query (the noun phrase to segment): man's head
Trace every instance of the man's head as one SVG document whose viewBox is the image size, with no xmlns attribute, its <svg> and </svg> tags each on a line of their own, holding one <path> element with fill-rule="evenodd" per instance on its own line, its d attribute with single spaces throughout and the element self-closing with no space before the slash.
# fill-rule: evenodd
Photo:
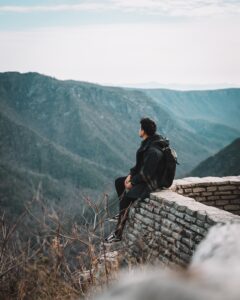
<svg viewBox="0 0 240 300">
<path fill-rule="evenodd" d="M 156 123 L 152 120 L 149 118 L 142 118 L 140 121 L 141 126 L 139 130 L 139 136 L 144 139 L 150 136 L 154 135 L 157 129 Z"/>
</svg>

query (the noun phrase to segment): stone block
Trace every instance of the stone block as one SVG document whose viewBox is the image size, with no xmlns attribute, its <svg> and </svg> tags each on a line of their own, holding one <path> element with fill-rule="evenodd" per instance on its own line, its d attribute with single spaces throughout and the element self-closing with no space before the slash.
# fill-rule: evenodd
<svg viewBox="0 0 240 300">
<path fill-rule="evenodd" d="M 172 224 L 172 222 L 171 221 L 167 219 L 163 219 L 162 221 L 162 225 L 163 225 L 168 228 L 170 228 Z"/>
<path fill-rule="evenodd" d="M 213 193 L 208 191 L 209 192 L 202 192 L 201 194 L 204 196 L 209 196 L 213 195 Z"/>
<path fill-rule="evenodd" d="M 142 228 L 142 224 L 139 222 L 135 222 L 133 225 L 135 229 L 141 232 Z"/>
<path fill-rule="evenodd" d="M 153 213 L 150 212 L 146 210 L 140 210 L 142 215 L 145 216 L 146 216 L 151 219 L 155 218 L 154 217 Z"/>
<path fill-rule="evenodd" d="M 154 215 L 154 218 L 153 218 L 157 223 L 161 223 L 161 222 L 163 218 L 163 217 L 158 215 Z"/>
<path fill-rule="evenodd" d="M 174 205 L 174 201 L 169 201 L 171 200 L 164 199 L 163 204 L 164 202 L 164 205 L 170 206 L 170 207 Z"/>
<path fill-rule="evenodd" d="M 236 199 L 237 197 L 236 196 L 238 195 L 225 195 L 220 197 L 222 198 L 220 199 L 228 199 L 228 200 L 232 199 Z"/>
<path fill-rule="evenodd" d="M 180 252 L 179 257 L 184 260 L 187 264 L 190 262 L 192 256 L 190 252 L 189 254 L 182 252 Z"/>
<path fill-rule="evenodd" d="M 182 243 L 186 245 L 189 249 L 192 249 L 194 246 L 194 241 L 191 239 L 187 239 L 189 238 L 182 237 L 181 240 Z"/>
<path fill-rule="evenodd" d="M 155 235 L 157 238 L 161 238 L 162 237 L 162 233 L 160 231 L 156 231 L 155 234 Z"/>
<path fill-rule="evenodd" d="M 191 224 L 191 228 L 194 232 L 204 235 L 206 231 L 206 230 L 194 224 L 192 226 Z"/>
<path fill-rule="evenodd" d="M 161 217 L 167 217 L 168 214 L 169 213 L 163 210 L 161 211 L 159 212 L 161 213 L 159 213 Z"/>
<path fill-rule="evenodd" d="M 206 211 L 197 211 L 197 213 L 196 217 L 200 220 L 205 221 L 206 219 Z"/>
<path fill-rule="evenodd" d="M 215 186 L 208 186 L 207 189 L 207 191 L 217 191 L 217 187 Z"/>
<path fill-rule="evenodd" d="M 180 224 L 184 226 L 184 227 L 191 228 L 191 224 L 183 219 L 179 218 L 176 218 L 176 221 Z"/>
<path fill-rule="evenodd" d="M 145 205 L 145 210 L 146 208 L 149 212 L 153 212 L 155 208 L 154 207 L 154 206 L 149 203 Z"/>
<path fill-rule="evenodd" d="M 139 213 L 135 213 L 135 215 L 134 215 L 136 219 L 137 219 L 142 222 L 144 220 L 144 216 L 143 216 L 140 214 Z"/>
<path fill-rule="evenodd" d="M 233 214 L 240 215 L 240 210 L 237 210 L 233 212 L 235 213 Z"/>
<path fill-rule="evenodd" d="M 198 220 L 196 220 L 196 224 L 201 227 L 204 228 L 204 224 L 206 224 L 202 221 Z"/>
<path fill-rule="evenodd" d="M 193 239 L 195 237 L 196 233 L 192 232 L 192 231 L 187 229 L 183 229 L 181 233 L 183 237 L 187 237 Z"/>
<path fill-rule="evenodd" d="M 164 206 L 163 209 L 164 211 L 169 212 L 170 212 L 172 208 L 171 208 L 168 206 Z"/>
<path fill-rule="evenodd" d="M 162 245 L 162 246 L 167 248 L 169 243 L 168 242 L 168 241 L 163 238 L 159 239 L 159 244 Z"/>
<path fill-rule="evenodd" d="M 196 199 L 196 201 L 202 202 L 208 199 L 204 196 L 198 196 L 194 198 Z"/>
<path fill-rule="evenodd" d="M 229 183 L 237 186 L 240 186 L 240 180 L 239 175 L 237 179 L 236 177 L 236 180 L 229 180 Z"/>
<path fill-rule="evenodd" d="M 149 203 L 154 207 L 156 207 L 157 208 L 162 206 L 163 204 L 155 200 L 151 199 L 150 199 Z"/>
<path fill-rule="evenodd" d="M 193 188 L 193 192 L 195 193 L 198 192 L 202 192 L 206 191 L 206 188 L 204 187 L 195 187 L 197 188 Z"/>
<path fill-rule="evenodd" d="M 220 186 L 218 187 L 219 191 L 232 190 L 236 190 L 237 188 L 237 186 L 233 185 L 223 185 L 225 186 Z"/>
<path fill-rule="evenodd" d="M 191 215 L 189 216 L 194 216 L 194 218 L 197 214 L 197 209 L 196 211 L 197 205 L 193 205 L 195 206 L 192 208 L 186 207 L 186 214 Z M 194 208 L 196 209 L 193 209 Z"/>
<path fill-rule="evenodd" d="M 176 207 L 178 211 L 183 212 L 186 210 L 186 206 L 181 205 L 177 205 L 177 207 Z"/>
<path fill-rule="evenodd" d="M 169 259 L 168 259 L 164 256 L 163 255 L 159 255 L 158 257 L 160 261 L 164 263 L 164 265 L 167 265 L 169 261 Z"/>
<path fill-rule="evenodd" d="M 146 198 L 143 200 L 145 203 L 149 203 L 150 202 L 150 198 Z"/>
<path fill-rule="evenodd" d="M 206 201 L 207 200 L 211 200 L 209 201 L 213 200 L 216 200 L 220 198 L 219 196 L 216 195 L 212 196 L 207 197 Z"/>
<path fill-rule="evenodd" d="M 208 224 L 213 225 L 217 223 L 212 219 L 211 218 L 210 216 L 209 218 L 208 214 L 206 219 L 207 223 L 210 223 Z"/>
<path fill-rule="evenodd" d="M 193 191 L 193 189 L 191 188 L 185 188 L 184 191 L 184 193 L 189 193 Z"/>
<path fill-rule="evenodd" d="M 196 218 L 188 215 L 186 214 L 184 217 L 185 220 L 191 223 L 195 223 L 196 222 Z"/>
<path fill-rule="evenodd" d="M 154 223 L 155 223 L 154 219 L 146 218 L 144 218 L 143 222 L 147 225 L 151 227 L 154 227 Z"/>
<path fill-rule="evenodd" d="M 136 228 L 131 231 L 131 232 L 138 240 L 139 236 L 143 235 L 142 234 L 141 230 L 139 234 L 139 232 Z"/>
<path fill-rule="evenodd" d="M 165 236 L 165 240 L 167 236 L 171 236 L 172 231 L 171 230 L 171 229 L 164 226 L 162 226 L 161 229 L 162 234 Z"/>
<path fill-rule="evenodd" d="M 171 230 L 174 231 L 178 233 L 182 232 L 183 230 L 182 226 L 179 225 L 175 222 L 173 222 L 171 226 Z"/>
<path fill-rule="evenodd" d="M 174 245 L 175 241 L 176 240 L 172 237 L 168 235 L 164 237 L 166 238 L 165 239 L 170 243 L 173 245 Z"/>
<path fill-rule="evenodd" d="M 229 185 L 229 181 L 225 180 L 227 181 L 220 181 L 215 183 L 215 185 L 222 186 Z"/>
<path fill-rule="evenodd" d="M 190 193 L 186 195 L 189 197 L 195 198 L 196 196 L 200 196 L 201 195 L 200 191 L 199 193 L 194 192 L 196 193 Z"/>
<path fill-rule="evenodd" d="M 147 229 L 149 232 L 154 232 L 156 230 L 153 228 L 148 226 Z"/>
<path fill-rule="evenodd" d="M 180 218 L 184 218 L 185 214 L 181 212 L 177 211 L 171 211 L 174 215 Z"/>
<path fill-rule="evenodd" d="M 187 262 L 183 259 L 182 260 L 182 256 L 181 258 L 177 256 L 176 256 L 174 260 L 178 265 L 183 267 L 184 268 L 187 266 L 190 260 Z"/>
<path fill-rule="evenodd" d="M 202 203 L 207 205 L 210 206 L 214 206 L 215 202 L 216 201 L 203 201 Z"/>
<path fill-rule="evenodd" d="M 161 224 L 159 223 L 155 223 L 154 228 L 156 229 L 154 230 L 160 231 L 161 229 Z"/>
<path fill-rule="evenodd" d="M 204 226 L 203 227 L 208 230 L 211 226 L 212 227 L 213 226 L 207 223 L 204 223 Z"/>
<path fill-rule="evenodd" d="M 224 205 L 229 203 L 229 201 L 220 199 L 218 201 L 217 199 L 215 203 L 217 204 L 215 205 Z"/>
<path fill-rule="evenodd" d="M 239 199 L 230 200 L 230 203 L 233 204 L 240 204 L 240 199 L 238 198 Z"/>
<path fill-rule="evenodd" d="M 182 237 L 181 234 L 173 231 L 172 233 L 172 237 L 176 240 L 181 240 Z"/>
<path fill-rule="evenodd" d="M 167 216 L 168 219 L 174 222 L 176 220 L 176 216 L 172 214 L 168 213 Z"/>
<path fill-rule="evenodd" d="M 196 235 L 194 238 L 194 241 L 198 243 L 200 243 L 203 239 L 204 237 L 200 235 Z"/>
<path fill-rule="evenodd" d="M 213 193 L 215 194 L 213 195 L 229 195 L 233 193 L 230 191 L 218 191 Z"/>
<path fill-rule="evenodd" d="M 136 236 L 130 233 L 127 234 L 127 239 L 133 242 L 133 243 L 138 239 L 135 237 Z"/>
<path fill-rule="evenodd" d="M 154 213 L 159 214 L 161 209 L 158 207 L 156 209 L 156 206 L 153 210 Z"/>
<path fill-rule="evenodd" d="M 231 210 L 232 211 L 240 209 L 240 205 L 236 204 L 228 204 L 230 205 L 225 205 L 224 208 L 226 210 Z"/>
<path fill-rule="evenodd" d="M 158 200 L 157 194 L 155 193 L 150 193 L 150 201 L 153 200 Z"/>
<path fill-rule="evenodd" d="M 151 256 L 153 257 L 157 257 L 159 253 L 158 251 L 154 250 L 152 251 L 151 252 Z"/>
</svg>

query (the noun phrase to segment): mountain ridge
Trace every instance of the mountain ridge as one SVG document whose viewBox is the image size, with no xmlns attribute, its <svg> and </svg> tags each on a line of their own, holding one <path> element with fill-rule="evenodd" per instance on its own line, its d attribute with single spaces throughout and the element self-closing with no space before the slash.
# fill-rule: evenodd
<svg viewBox="0 0 240 300">
<path fill-rule="evenodd" d="M 174 106 L 168 107 L 167 103 L 168 99 L 159 98 L 159 95 L 152 97 L 149 92 L 135 89 L 126 89 L 119 87 L 107 87 L 90 83 L 67 80 L 60 80 L 34 72 L 22 74 L 18 72 L 8 72 L 0 74 L 0 123 L 1 135 L 0 148 L 1 158 L 10 168 L 14 169 L 14 165 L 41 174 L 41 161 L 44 165 L 45 175 L 49 176 L 53 172 L 58 178 L 60 187 L 63 182 L 69 181 L 68 192 L 72 188 L 77 193 L 87 188 L 96 194 L 102 192 L 107 186 L 112 193 L 114 189 L 114 177 L 128 175 L 129 170 L 135 163 L 136 150 L 140 145 L 140 139 L 138 135 L 140 117 L 148 116 L 154 119 L 158 125 L 158 133 L 169 138 L 171 146 L 176 149 L 181 166 L 176 170 L 178 179 L 200 162 L 226 145 L 239 135 L 239 130 L 223 124 L 207 120 L 188 119 L 185 115 L 179 116 Z M 17 148 L 25 149 L 22 158 L 18 155 Z M 205 111 L 202 107 L 200 118 Z M 174 100 L 176 102 L 177 96 L 176 92 Z M 16 128 L 10 131 L 9 127 Z M 34 170 L 30 163 L 34 164 Z M 45 185 L 51 186 L 51 182 Z"/>
<path fill-rule="evenodd" d="M 186 176 L 196 176 L 200 177 L 205 176 L 215 176 L 219 177 L 226 176 L 236 176 L 240 175 L 240 136 L 231 143 L 222 149 L 212 156 L 203 161 Z"/>
</svg>

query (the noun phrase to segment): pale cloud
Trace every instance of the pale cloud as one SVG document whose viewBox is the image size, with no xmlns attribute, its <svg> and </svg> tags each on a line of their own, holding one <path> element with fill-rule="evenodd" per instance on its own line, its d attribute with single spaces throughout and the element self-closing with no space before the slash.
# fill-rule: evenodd
<svg viewBox="0 0 240 300">
<path fill-rule="evenodd" d="M 166 1 L 158 0 L 112 0 L 115 6 L 123 9 L 134 10 L 140 10 L 147 13 L 158 14 L 173 16 L 204 16 L 224 14 L 236 14 L 240 13 L 240 3 L 237 1 L 210 0 L 206 1 L 200 0 L 164 0 Z"/>
<path fill-rule="evenodd" d="M 225 0 L 210 0 L 206 1 L 202 0 L 151 0 L 107 0 L 103 1 L 85 1 L 78 4 L 47 5 L 15 6 L 0 6 L 0 12 L 32 13 L 33 12 L 48 12 L 71 11 L 110 11 L 115 10 L 124 12 L 125 11 L 140 12 L 150 14 L 157 14 L 166 16 L 175 16 L 196 17 L 216 15 L 236 14 L 240 14 L 240 2 L 232 0 L 227 1 Z"/>
<path fill-rule="evenodd" d="M 181 84 L 210 84 L 227 83 L 239 85 L 240 75 L 240 34 L 239 1 L 233 1 L 210 0 L 206 1 L 194 0 L 111 0 L 99 1 L 94 0 L 90 1 L 83 1 L 79 4 L 39 6 L 0 6 L 0 13 L 16 12 L 20 13 L 74 11 L 105 11 L 108 15 L 112 10 L 124 12 L 137 12 L 144 16 L 148 13 L 166 16 L 184 16 L 179 23 L 170 21 L 150 23 L 147 18 L 145 22 L 128 24 L 123 21 L 118 24 L 96 25 L 93 20 L 91 25 L 82 25 L 78 27 L 64 27 L 64 19 L 61 27 L 42 28 L 44 22 L 36 29 L 30 27 L 25 30 L 19 30 L 0 31 L 1 46 L 0 51 L 0 71 L 19 71 L 23 72 L 34 71 L 54 76 L 61 79 L 72 79 L 102 83 L 110 83 L 115 84 L 124 83 L 135 84 L 133 83 L 154 81 L 164 84 L 176 83 Z"/>
<path fill-rule="evenodd" d="M 234 22 L 233 19 L 223 22 L 210 19 L 205 22 L 198 21 L 175 24 L 131 24 L 82 26 L 78 28 L 51 28 L 13 32 L 0 32 L 1 45 L 0 50 L 0 71 L 18 70 L 22 72 L 35 71 L 62 79 L 72 79 L 103 83 L 117 84 L 122 83 L 133 83 L 154 81 L 164 84 L 176 83 L 181 84 L 199 84 L 232 83 L 239 85 L 240 71 L 240 62 L 239 58 L 240 48 L 239 29 L 240 22 L 237 17 Z"/>
<path fill-rule="evenodd" d="M 51 12 L 72 11 L 89 11 L 103 9 L 107 9 L 106 3 L 102 3 L 96 2 L 89 3 L 85 2 L 86 3 L 74 4 L 53 5 L 40 5 L 22 6 L 18 6 L 14 5 L 10 6 L 0 6 L 0 12 L 9 12 L 22 13 L 43 12 Z"/>
</svg>

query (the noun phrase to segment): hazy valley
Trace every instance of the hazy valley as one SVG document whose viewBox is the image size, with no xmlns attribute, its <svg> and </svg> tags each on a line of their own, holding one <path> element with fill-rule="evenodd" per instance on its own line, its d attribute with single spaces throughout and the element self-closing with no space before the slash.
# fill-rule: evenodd
<svg viewBox="0 0 240 300">
<path fill-rule="evenodd" d="M 11 206 L 15 210 L 21 210 L 22 203 L 33 195 L 41 183 L 42 196 L 48 200 L 64 204 L 71 203 L 74 211 L 83 204 L 81 195 L 88 195 L 95 199 L 102 196 L 106 192 L 114 196 L 114 179 L 119 176 L 127 175 L 130 169 L 135 163 L 135 153 L 141 141 L 138 135 L 140 117 L 147 116 L 152 118 L 158 123 L 158 133 L 168 137 L 173 148 L 177 151 L 180 164 L 177 170 L 177 179 L 187 174 L 201 162 L 225 147 L 240 135 L 240 121 L 239 117 L 240 105 L 240 89 L 229 89 L 210 91 L 177 91 L 161 89 L 146 90 L 109 87 L 84 82 L 70 81 L 62 81 L 35 73 L 20 74 L 16 72 L 0 73 L 0 124 L 1 134 L 0 147 L 1 163 L 0 168 L 1 184 L 0 191 L 2 208 Z"/>
</svg>

